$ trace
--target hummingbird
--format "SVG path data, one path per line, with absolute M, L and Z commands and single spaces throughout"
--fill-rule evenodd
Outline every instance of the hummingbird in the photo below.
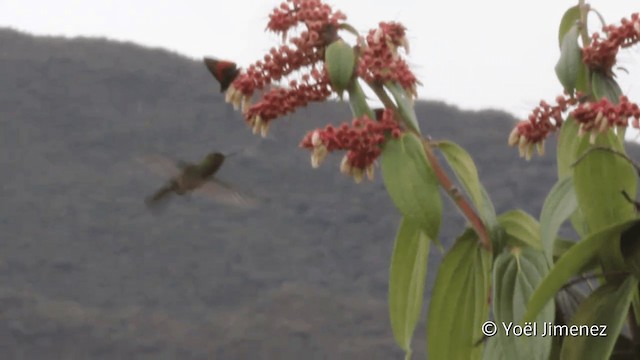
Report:
M 240 70 L 234 62 L 205 57 L 203 60 L 205 65 L 209 71 L 215 78 L 220 84 L 220 92 L 225 92 L 231 84 L 239 74 Z
M 174 194 L 183 196 L 195 192 L 207 195 L 215 201 L 238 207 L 251 207 L 255 206 L 255 201 L 243 195 L 231 186 L 214 177 L 226 158 L 236 153 L 225 155 L 216 151 L 209 154 L 198 164 L 175 160 L 159 155 L 146 156 L 137 159 L 160 175 L 169 176 L 170 180 L 163 186 L 145 200 L 148 207 L 155 208 L 164 203 Z

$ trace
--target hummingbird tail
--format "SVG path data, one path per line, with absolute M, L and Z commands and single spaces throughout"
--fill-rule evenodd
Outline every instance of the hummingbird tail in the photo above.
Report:
M 145 202 L 149 207 L 156 207 L 165 203 L 169 199 L 170 195 L 174 192 L 174 188 L 173 184 L 168 184 L 157 191 L 146 199 Z

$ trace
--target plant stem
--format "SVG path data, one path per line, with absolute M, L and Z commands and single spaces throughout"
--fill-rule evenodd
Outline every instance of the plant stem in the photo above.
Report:
M 446 192 L 469 222 L 479 238 L 482 245 L 486 250 L 491 251 L 492 248 L 489 234 L 484 224 L 467 200 L 463 197 L 444 170 L 438 159 L 434 153 L 430 142 L 424 138 L 421 134 L 407 126 L 407 130 L 413 133 L 421 139 L 426 156 L 435 173 L 440 185 Z M 386 92 L 382 86 L 374 84 L 369 84 L 370 87 L 378 97 L 385 107 L 392 109 L 397 117 L 405 121 L 401 115 L 396 105 Z
M 587 20 L 589 9 L 589 4 L 585 4 L 585 0 L 579 0 L 580 18 L 580 32 L 582 40 L 583 46 L 584 48 L 590 44 L 590 40 L 588 32 L 587 24 Z
M 376 85 L 370 85 L 370 87 L 378 97 L 385 107 L 388 108 L 393 109 L 393 110 L 397 117 L 404 120 L 401 116 L 397 107 L 393 101 L 388 95 L 382 86 Z
M 466 199 L 462 196 L 444 170 L 438 159 L 435 155 L 428 140 L 422 139 L 423 146 L 426 155 L 442 187 L 467 219 L 478 236 L 483 247 L 487 250 L 491 251 L 492 248 L 488 232 L 483 222 Z

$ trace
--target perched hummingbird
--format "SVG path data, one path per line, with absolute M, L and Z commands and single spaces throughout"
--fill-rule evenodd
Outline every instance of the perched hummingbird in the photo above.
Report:
M 229 185 L 214 177 L 215 173 L 219 170 L 224 161 L 227 156 L 216 152 L 208 154 L 200 164 L 194 164 L 182 161 L 177 161 L 158 155 L 138 158 L 139 161 L 147 165 L 158 174 L 171 177 L 169 181 L 152 195 L 147 198 L 146 202 L 149 207 L 156 207 L 164 203 L 172 194 L 183 195 L 195 192 L 204 194 L 219 202 L 229 205 L 244 207 L 251 207 L 255 205 L 255 201 L 244 196 L 235 190 Z

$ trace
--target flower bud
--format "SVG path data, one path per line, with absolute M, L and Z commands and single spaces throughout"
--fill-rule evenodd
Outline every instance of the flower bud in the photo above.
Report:
M 350 174 L 351 167 L 348 162 L 348 157 L 345 155 L 342 159 L 340 166 L 340 172 L 344 174 Z
M 537 145 L 537 151 L 539 155 L 540 156 L 544 156 L 545 152 L 544 140 L 543 140 L 535 145 Z
M 318 130 L 314 131 L 311 138 L 311 142 L 314 147 L 316 147 L 322 144 L 320 137 L 320 134 Z
M 353 168 L 353 176 L 356 183 L 359 184 L 361 183 L 364 177 L 364 173 L 362 169 L 358 168 Z
M 508 139 L 508 144 L 509 146 L 513 146 L 517 144 L 519 141 L 520 136 L 519 134 L 519 130 L 516 126 L 511 132 Z
M 601 119 L 601 122 L 599 128 L 599 132 L 601 132 L 601 133 L 607 130 L 609 123 L 609 122 L 608 118 L 603 116 Z M 597 117 L 596 119 L 596 126 L 597 124 Z M 601 113 L 602 112 L 598 113 L 601 114 Z
M 266 138 L 268 133 L 268 132 L 271 122 L 269 121 L 265 122 L 263 122 L 260 128 L 260 133 L 262 138 Z
M 519 151 L 519 155 L 520 157 L 524 157 L 526 156 L 526 152 L 527 140 L 524 136 L 521 136 L 519 140 L 519 146 L 518 144 Z
M 383 32 L 382 28 L 377 28 L 373 36 L 373 42 L 378 43 L 380 42 L 380 39 L 383 34 Z
M 251 106 L 251 98 L 247 96 L 243 96 L 242 99 L 242 112 L 245 113 Z
M 578 133 L 578 137 L 583 137 L 586 132 L 584 126 L 584 125 L 582 122 L 579 127 Z
M 252 121 L 253 127 L 252 126 L 252 131 L 254 135 L 259 133 L 258 132 L 260 131 L 262 123 L 262 120 L 260 116 L 256 116 Z
M 236 91 L 237 91 L 233 85 L 230 85 L 230 86 L 225 93 L 225 102 L 227 103 L 231 103 L 232 101 L 232 99 Z
M 313 168 L 318 168 L 324 160 L 326 157 L 328 153 L 327 148 L 322 145 L 315 148 L 314 149 L 312 153 L 311 162 Z
M 367 167 L 366 172 L 367 176 L 370 181 L 373 181 L 374 177 L 374 165 L 372 164 Z
M 534 144 L 530 143 L 526 146 L 525 155 L 525 157 L 526 161 L 530 161 L 532 157 L 533 151 L 533 145 Z

